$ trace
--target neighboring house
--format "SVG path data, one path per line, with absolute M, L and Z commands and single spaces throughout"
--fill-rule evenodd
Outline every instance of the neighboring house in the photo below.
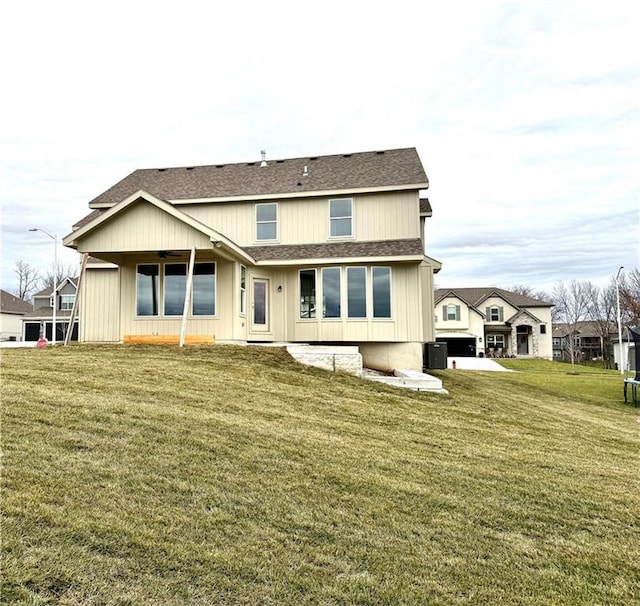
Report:
M 447 342 L 448 356 L 533 357 L 552 359 L 551 320 L 551 303 L 497 288 L 477 288 L 436 289 L 435 294 L 436 324 L 436 341 Z
M 574 360 L 578 362 L 588 360 L 613 360 L 613 339 L 618 336 L 616 323 L 611 322 L 605 335 L 602 334 L 603 330 L 598 322 L 590 321 L 581 321 L 576 323 L 573 332 L 574 354 Z M 567 361 L 571 359 L 569 337 L 571 330 L 571 326 L 565 323 L 555 323 L 553 327 L 553 359 Z
M 54 301 L 57 306 L 56 311 L 56 341 L 60 342 L 64 340 L 68 329 L 71 314 L 76 297 L 78 278 L 66 278 L 56 287 L 56 296 L 54 297 L 52 287 L 44 289 L 33 296 L 33 306 L 30 312 L 26 313 L 22 319 L 22 327 L 23 341 L 37 341 L 42 335 L 51 342 L 53 334 L 53 309 Z M 75 318 L 71 340 L 77 340 L 79 327 L 78 319 Z
M 22 317 L 33 309 L 33 305 L 3 290 L 0 290 L 0 341 L 20 341 L 22 337 Z
M 81 342 L 148 342 L 170 337 L 175 341 L 182 335 L 206 342 L 289 342 L 358 345 L 365 365 L 375 368 L 422 368 L 424 343 L 434 339 L 433 274 L 442 267 L 439 262 L 424 255 L 424 221 L 432 214 L 428 200 L 419 196 L 429 182 L 415 148 L 273 160 L 208 166 L 137 170 L 88 203 L 93 212 L 78 223 L 63 244 L 91 256 L 94 262 L 88 263 L 81 290 Z

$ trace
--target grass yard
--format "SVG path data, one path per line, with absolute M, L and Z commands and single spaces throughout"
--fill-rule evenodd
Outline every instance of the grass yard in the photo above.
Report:
M 621 376 L 613 371 L 566 373 L 572 368 L 541 362 L 515 373 L 439 371 L 450 396 L 408 392 L 295 364 L 283 350 L 251 347 L 77 346 L 2 351 L 2 604 L 122 605 L 503 604 L 631 605 L 640 598 L 640 410 L 623 404 Z

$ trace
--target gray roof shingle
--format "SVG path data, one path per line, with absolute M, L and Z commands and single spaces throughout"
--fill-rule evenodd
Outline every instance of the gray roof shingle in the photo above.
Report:
M 141 169 L 135 171 L 91 201 L 88 205 L 92 208 L 114 205 L 139 190 L 144 190 L 163 200 L 183 200 L 251 196 L 268 196 L 312 192 L 391 187 L 400 188 L 413 185 L 424 187 L 428 186 L 428 179 L 415 147 L 389 150 L 275 160 L 267 160 L 267 167 L 262 167 L 260 161 L 217 165 L 175 168 Z
M 516 307 L 552 307 L 553 303 L 543 301 L 502 289 L 493 287 L 479 287 L 475 288 L 466 288 L 436 289 L 434 296 L 436 304 L 450 293 L 453 293 L 472 306 L 476 307 L 482 304 L 482 301 L 493 294 L 500 296 L 506 301 L 512 304 Z
M 33 310 L 33 305 L 3 290 L 0 290 L 0 311 L 3 313 L 24 314 L 32 310 Z
M 277 261 L 311 259 L 359 258 L 368 257 L 388 257 L 425 255 L 421 239 L 403 239 L 397 240 L 354 242 L 343 242 L 295 245 L 279 245 L 244 247 L 243 249 L 257 261 Z

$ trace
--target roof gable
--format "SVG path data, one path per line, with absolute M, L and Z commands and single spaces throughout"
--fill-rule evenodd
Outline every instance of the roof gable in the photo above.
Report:
M 442 293 L 453 293 L 461 299 L 473 306 L 479 307 L 489 297 L 494 296 L 498 297 L 516 308 L 529 307 L 553 307 L 553 304 L 548 302 L 537 299 L 495 287 L 479 287 L 475 288 L 437 289 L 435 292 L 436 302 Z
M 176 168 L 138 169 L 88 203 L 91 208 L 103 208 L 115 205 L 141 189 L 160 199 L 174 202 L 182 200 L 241 199 L 264 197 L 308 195 L 312 193 L 355 191 L 387 191 L 403 189 L 424 189 L 428 187 L 428 179 L 415 148 L 400 149 L 275 160 L 269 160 L 264 167 L 261 162 L 252 162 Z

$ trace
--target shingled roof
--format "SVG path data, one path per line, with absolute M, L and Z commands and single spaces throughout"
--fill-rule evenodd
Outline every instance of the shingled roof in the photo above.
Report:
M 243 249 L 257 261 L 277 261 L 311 259 L 322 259 L 411 256 L 424 256 L 423 244 L 420 239 L 403 239 L 401 240 L 369 241 L 363 242 L 343 242 L 297 245 L 263 246 L 244 247 Z
M 451 294 L 457 296 L 468 304 L 474 307 L 481 305 L 484 300 L 492 295 L 496 295 L 502 297 L 506 301 L 516 307 L 550 307 L 554 304 L 540 300 L 502 289 L 493 287 L 479 287 L 475 288 L 466 288 L 436 289 L 434 293 L 434 298 L 436 303 L 443 299 Z
M 365 190 L 414 188 L 423 189 L 428 187 L 428 180 L 415 147 L 390 150 L 272 160 L 267 160 L 267 166 L 262 166 L 260 161 L 204 166 L 173 168 L 141 169 L 135 171 L 88 203 L 91 208 L 103 208 L 116 204 L 139 190 L 144 190 L 165 201 L 273 196 L 361 189 Z
M 0 312 L 5 313 L 23 315 L 33 309 L 33 305 L 3 290 L 0 290 Z

